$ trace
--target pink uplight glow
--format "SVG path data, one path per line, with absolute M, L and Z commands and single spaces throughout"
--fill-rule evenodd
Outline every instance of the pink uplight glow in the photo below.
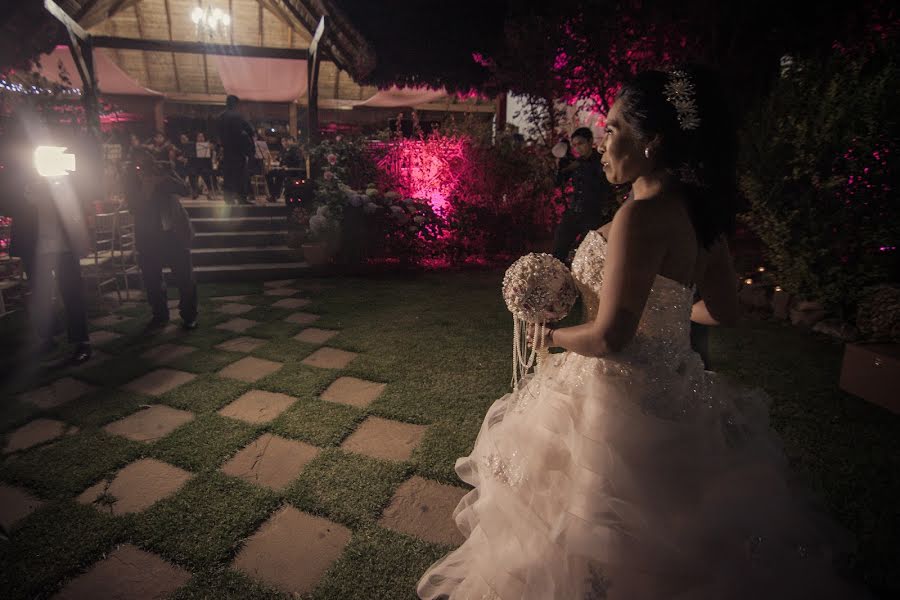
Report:
M 445 216 L 448 206 L 448 199 L 456 189 L 460 176 L 467 167 L 468 159 L 466 151 L 467 143 L 461 138 L 445 136 L 432 136 L 426 139 L 409 139 L 395 140 L 388 145 L 387 150 L 378 162 L 379 169 L 389 177 L 403 196 L 428 200 L 438 215 Z

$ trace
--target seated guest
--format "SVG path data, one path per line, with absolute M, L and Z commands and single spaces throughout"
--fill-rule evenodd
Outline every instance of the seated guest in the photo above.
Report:
M 299 169 L 303 167 L 303 158 L 295 139 L 288 137 L 284 137 L 281 141 L 282 149 L 280 160 L 280 165 L 278 169 L 272 169 L 267 176 L 267 181 L 270 193 L 269 202 L 275 202 L 281 196 L 283 189 L 286 173 L 285 169 Z
M 195 153 L 193 171 L 195 179 L 202 180 L 206 187 L 208 199 L 212 199 L 214 187 L 213 174 L 213 144 L 207 141 L 205 134 L 202 132 L 198 132 L 196 137 L 195 148 Z M 200 185 L 197 185 L 198 190 Z
M 196 147 L 195 143 L 190 141 L 189 137 L 186 133 L 182 133 L 179 137 L 179 142 L 175 149 L 175 170 L 179 177 L 183 179 L 187 179 L 190 185 L 192 198 L 196 199 L 199 194 L 196 178 L 196 172 L 194 171 L 196 154 Z

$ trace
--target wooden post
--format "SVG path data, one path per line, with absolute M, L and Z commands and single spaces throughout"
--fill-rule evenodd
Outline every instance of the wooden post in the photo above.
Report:
M 289 112 L 289 137 L 296 137 L 297 135 L 298 122 L 297 105 L 297 101 L 293 101 L 288 104 Z
M 309 56 L 307 64 L 308 84 L 307 96 L 308 104 L 306 133 L 304 137 L 309 148 L 319 142 L 318 105 L 318 81 L 320 57 L 318 46 L 325 32 L 326 20 L 323 15 L 319 22 L 309 48 Z
M 159 97 L 154 104 L 154 124 L 156 132 L 164 132 L 165 128 L 164 99 Z
M 495 118 L 495 129 L 498 134 L 504 131 L 505 129 L 507 118 L 507 96 L 505 93 L 501 93 L 496 97 Z

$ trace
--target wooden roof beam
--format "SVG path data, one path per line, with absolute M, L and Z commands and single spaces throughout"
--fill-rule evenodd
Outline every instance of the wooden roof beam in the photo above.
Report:
M 94 47 L 148 51 L 198 54 L 272 58 L 283 58 L 299 60 L 306 60 L 310 57 L 307 49 L 279 48 L 223 44 L 209 44 L 197 42 L 127 38 L 106 36 L 93 36 Z
M 170 0 L 164 0 L 164 6 L 168 28 L 169 40 L 174 40 L 172 25 Z M 180 84 L 180 79 L 178 71 L 178 65 L 177 65 L 174 52 L 170 52 L 173 65 L 173 70 L 177 92 L 181 92 L 182 88 Z

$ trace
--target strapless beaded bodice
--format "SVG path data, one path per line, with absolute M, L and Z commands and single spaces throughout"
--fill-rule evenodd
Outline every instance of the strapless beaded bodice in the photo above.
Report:
M 635 337 L 625 353 L 634 359 L 653 360 L 658 364 L 660 360 L 677 364 L 679 355 L 690 349 L 690 317 L 694 294 L 693 289 L 663 276 L 657 276 L 652 287 Z M 600 291 L 602 287 L 607 245 L 605 238 L 597 231 L 590 231 L 579 246 L 572 264 L 571 270 L 583 301 L 585 322 L 594 319 L 598 312 Z

